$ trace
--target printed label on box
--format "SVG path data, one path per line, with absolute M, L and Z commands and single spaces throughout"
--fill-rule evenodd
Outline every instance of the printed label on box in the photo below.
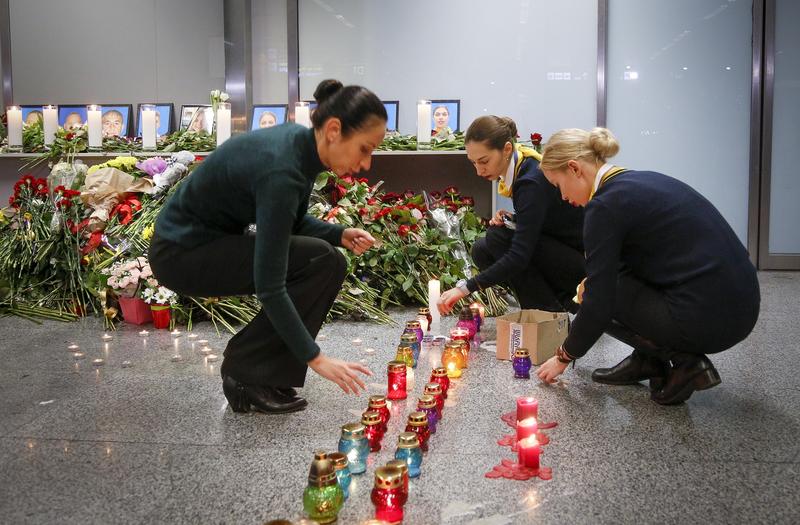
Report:
M 522 324 L 518 323 L 510 323 L 509 330 L 510 334 L 508 347 L 509 351 L 510 358 L 513 358 L 515 352 L 518 348 L 522 347 L 522 343 L 524 336 L 524 329 Z

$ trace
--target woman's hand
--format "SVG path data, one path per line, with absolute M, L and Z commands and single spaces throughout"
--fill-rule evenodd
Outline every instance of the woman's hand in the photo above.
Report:
M 540 366 L 536 373 L 541 380 L 548 383 L 555 383 L 558 376 L 564 372 L 568 365 L 569 364 L 560 362 L 556 356 L 553 356 Z
M 368 376 L 372 376 L 371 371 L 366 367 L 358 363 L 348 362 L 333 358 L 328 357 L 321 353 L 316 357 L 308 362 L 309 367 L 321 376 L 335 383 L 346 393 L 351 393 L 358 394 L 360 389 L 365 390 L 366 386 L 362 379 L 358 375 L 359 372 Z
M 347 249 L 357 255 L 361 255 L 367 250 L 372 247 L 375 242 L 374 237 L 364 230 L 356 228 L 346 228 L 342 235 L 341 244 Z
M 458 288 L 453 288 L 441 294 L 440 298 L 437 305 L 441 315 L 445 315 L 449 313 L 457 302 L 466 296 L 463 291 Z
M 511 213 L 506 210 L 501 209 L 496 212 L 495 216 L 490 219 L 489 224 L 492 226 L 504 226 L 503 218 L 507 215 L 511 215 Z

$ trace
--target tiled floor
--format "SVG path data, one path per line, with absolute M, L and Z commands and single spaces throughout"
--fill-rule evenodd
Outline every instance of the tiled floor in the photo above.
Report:
M 593 368 L 613 364 L 628 354 L 626 346 L 605 337 L 556 387 L 512 378 L 510 366 L 483 349 L 475 352 L 469 369 L 452 394 L 423 465 L 423 475 L 412 483 L 405 524 L 629 523 L 797 523 L 800 519 L 800 370 L 796 343 L 800 336 L 800 273 L 761 273 L 763 312 L 749 340 L 712 358 L 724 380 L 721 386 L 694 395 L 685 405 L 664 408 L 649 401 L 647 387 L 607 387 L 590 382 Z M 311 372 L 303 392 L 311 404 L 305 412 L 281 416 L 232 414 L 222 393 L 217 364 L 207 365 L 185 334 L 176 342 L 164 331 L 142 340 L 136 327 L 121 327 L 105 353 L 96 319 L 74 324 L 48 323 L 38 326 L 14 317 L 0 320 L 0 523 L 260 523 L 277 518 L 299 518 L 302 514 L 301 498 L 313 450 L 335 448 L 341 424 L 357 419 L 366 404 L 366 395 L 346 396 Z M 543 464 L 553 468 L 553 480 L 524 482 L 486 479 L 483 474 L 512 452 L 495 444 L 508 430 L 499 418 L 522 393 L 539 397 L 543 419 L 558 421 L 543 455 Z M 352 360 L 364 360 L 376 375 L 369 382 L 370 394 L 385 389 L 385 363 L 393 354 L 401 328 L 338 321 L 323 328 L 320 344 L 326 353 Z M 402 414 L 409 412 L 410 401 L 396 406 L 384 450 L 370 458 L 368 473 L 357 478 L 338 522 L 350 525 L 370 517 L 373 510 L 369 497 L 374 466 L 389 459 Z M 437 357 L 432 351 L 416 371 L 416 395 Z M 195 329 L 221 352 L 228 336 L 218 337 L 208 324 Z M 75 362 L 66 348 L 71 341 L 81 345 L 87 359 Z M 105 356 L 107 365 L 95 370 L 90 359 Z M 393 313 L 399 323 L 413 313 L 408 310 Z M 171 362 L 176 346 L 184 361 Z

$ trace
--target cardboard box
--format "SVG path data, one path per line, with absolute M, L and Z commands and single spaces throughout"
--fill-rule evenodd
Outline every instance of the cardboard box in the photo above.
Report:
M 505 315 L 496 318 L 497 341 L 496 352 L 496 358 L 504 360 L 513 360 L 515 350 L 520 347 L 529 349 L 533 364 L 538 365 L 555 355 L 555 351 L 567 337 L 569 320 L 567 312 L 557 313 L 538 310 L 523 310 Z

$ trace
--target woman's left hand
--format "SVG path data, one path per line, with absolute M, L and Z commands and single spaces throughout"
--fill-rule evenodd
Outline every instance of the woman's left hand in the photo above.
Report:
M 538 377 L 543 381 L 549 383 L 555 383 L 558 376 L 564 372 L 568 365 L 569 364 L 560 362 L 556 356 L 553 356 L 540 366 L 537 372 Z
M 372 247 L 375 242 L 374 237 L 364 230 L 356 228 L 346 228 L 342 235 L 341 244 L 347 249 L 357 255 L 361 255 L 367 250 Z
M 449 313 L 457 302 L 466 296 L 460 288 L 453 288 L 441 294 L 437 306 L 441 315 L 445 315 Z

